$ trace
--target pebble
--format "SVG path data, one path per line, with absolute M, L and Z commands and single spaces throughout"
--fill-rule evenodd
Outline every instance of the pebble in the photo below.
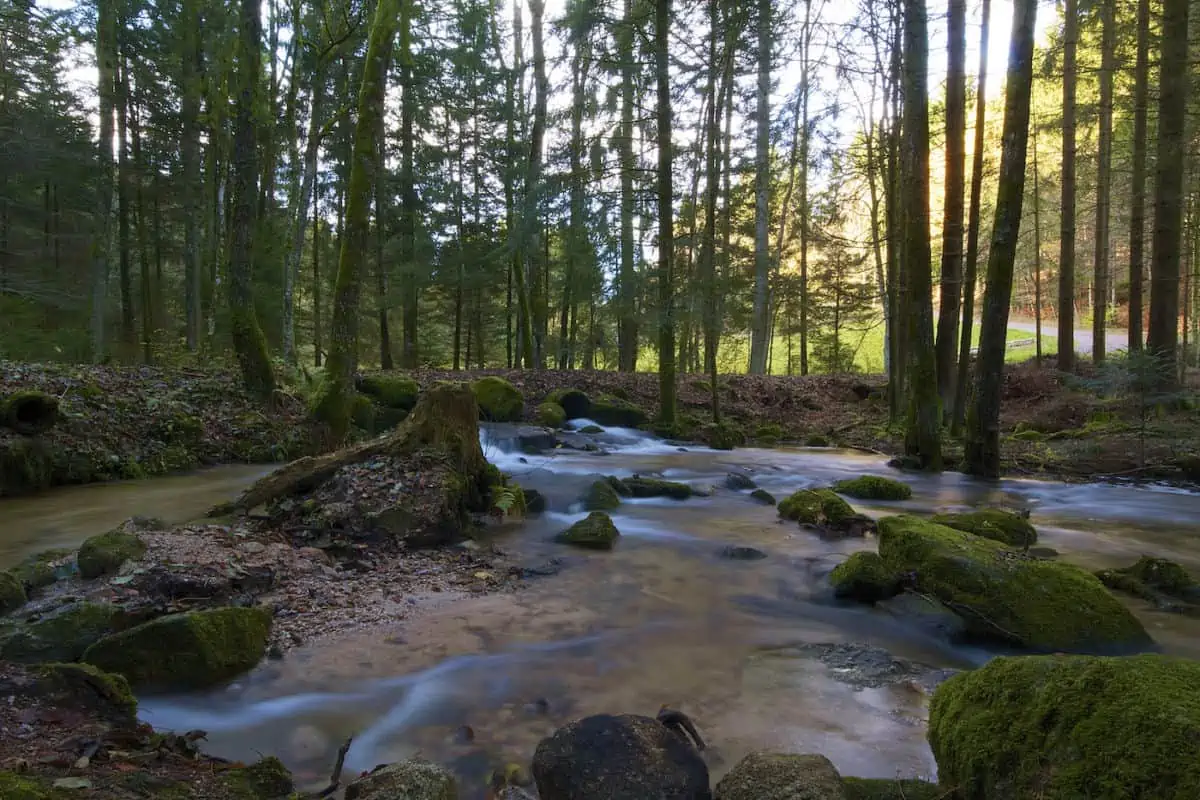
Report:
M 239 549 L 246 554 L 253 555 L 265 552 L 267 548 L 263 543 L 255 541 L 248 541 L 240 544 Z

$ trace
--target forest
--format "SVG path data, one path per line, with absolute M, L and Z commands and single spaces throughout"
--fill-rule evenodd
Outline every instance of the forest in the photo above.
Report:
M 1034 319 L 1033 355 L 1068 373 L 1076 368 L 1076 333 L 1091 331 L 1090 359 L 1104 361 L 1114 330 L 1163 387 L 1182 383 L 1200 342 L 1200 171 L 1197 164 L 1196 11 L 1187 0 L 1117 0 L 892 2 L 628 0 L 613 2 L 354 0 L 0 2 L 0 359 L 106 364 L 237 365 L 249 390 L 268 399 L 280 375 L 321 368 L 322 386 L 312 408 L 337 431 L 348 426 L 354 375 L 361 369 L 651 370 L 660 376 L 660 423 L 673 423 L 679 373 L 711 374 L 715 419 L 717 374 L 887 373 L 891 415 L 906 424 L 905 452 L 925 468 L 940 469 L 943 425 L 964 435 L 967 472 L 997 473 L 1000 388 L 1014 317 Z

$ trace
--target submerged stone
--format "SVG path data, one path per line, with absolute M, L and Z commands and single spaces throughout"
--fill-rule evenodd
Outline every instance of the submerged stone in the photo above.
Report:
M 264 655 L 273 617 L 269 609 L 229 607 L 165 616 L 102 639 L 84 653 L 83 660 L 104 670 L 124 675 L 136 688 L 195 689 L 222 683 L 252 668 Z
M 556 540 L 562 543 L 590 549 L 611 550 L 620 534 L 610 517 L 602 511 L 594 511 L 585 519 L 575 523 L 569 528 L 557 536 Z
M 1072 565 L 1029 558 L 1001 544 L 911 516 L 897 516 L 881 519 L 879 552 L 889 570 L 908 575 L 915 591 L 933 596 L 963 618 L 971 635 L 1003 641 L 1036 651 L 1089 652 L 1128 651 L 1148 648 L 1153 643 L 1141 624 L 1091 573 Z
M 1036 530 L 1028 520 L 1017 514 L 1000 509 L 982 509 L 965 513 L 935 515 L 930 519 L 935 523 L 1004 543 L 1010 546 L 1028 548 L 1037 542 Z
M 754 480 L 747 474 L 740 472 L 731 472 L 726 475 L 724 482 L 725 488 L 734 491 L 748 491 L 758 488 Z
M 734 545 L 727 545 L 719 551 L 719 556 L 727 560 L 744 561 L 755 561 L 765 559 L 768 557 L 766 553 L 753 547 Z
M 571 723 L 540 742 L 533 758 L 533 773 L 540 800 L 711 800 L 707 765 L 693 747 L 655 719 L 632 715 L 596 715 Z
M 845 800 L 845 793 L 840 775 L 830 760 L 822 755 L 808 755 L 755 752 L 747 756 L 727 773 L 716 786 L 714 800 L 830 800 Z
M 683 500 L 691 497 L 694 493 L 693 489 L 687 484 L 659 479 L 635 476 L 630 478 L 623 479 L 622 483 L 632 497 L 639 498 L 666 497 L 677 500 Z
M 878 476 L 865 475 L 857 478 L 840 481 L 834 484 L 832 488 L 836 492 L 856 499 L 869 500 L 896 501 L 911 499 L 912 491 L 908 485 L 891 479 Z
M 134 534 L 118 529 L 85 540 L 78 553 L 77 560 L 81 576 L 86 579 L 91 579 L 117 572 L 124 562 L 140 558 L 146 552 L 146 545 Z
M 752 491 L 749 496 L 755 500 L 766 505 L 772 506 L 776 505 L 776 499 L 772 494 L 763 489 L 759 488 Z
M 954 676 L 937 690 L 931 703 L 928 736 L 942 784 L 956 788 L 956 796 L 970 800 L 1003 800 L 1038 797 L 1047 800 L 1129 800 L 1189 800 L 1200 796 L 1200 662 L 1154 655 L 1117 658 L 1072 656 L 999 657 L 980 668 Z

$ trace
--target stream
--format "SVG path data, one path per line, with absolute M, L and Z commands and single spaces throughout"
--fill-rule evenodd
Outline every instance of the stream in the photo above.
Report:
M 1065 560 L 1091 568 L 1129 565 L 1144 553 L 1171 558 L 1200 573 L 1200 495 L 1167 488 L 1011 480 L 984 484 L 957 474 L 900 476 L 875 455 L 824 449 L 681 449 L 636 431 L 611 429 L 597 437 L 607 453 L 559 450 L 548 456 L 521 456 L 485 430 L 481 435 L 489 459 L 548 499 L 548 511 L 519 526 L 504 526 L 492 539 L 521 565 L 558 564 L 519 593 L 464 597 L 383 630 L 315 641 L 261 666 L 229 686 L 200 694 L 142 697 L 141 718 L 161 728 L 208 731 L 208 751 L 246 762 L 273 753 L 293 769 L 302 788 L 323 788 L 339 745 L 353 734 L 346 775 L 418 754 L 453 767 L 473 795 L 492 769 L 512 761 L 528 766 L 538 740 L 572 719 L 599 712 L 654 714 L 664 703 L 689 713 L 705 737 L 714 781 L 745 754 L 758 749 L 824 753 L 846 776 L 935 778 L 935 766 L 925 738 L 926 696 L 903 682 L 855 686 L 814 656 L 813 644 L 863 643 L 935 668 L 964 669 L 983 663 L 996 653 L 947 643 L 878 610 L 829 603 L 824 577 L 847 553 L 876 546 L 872 539 L 827 542 L 791 523 L 779 523 L 774 509 L 721 486 L 727 473 L 741 470 L 780 500 L 792 491 L 867 473 L 902 477 L 915 491 L 912 501 L 853 505 L 866 515 L 960 509 L 985 504 L 1030 508 L 1041 546 L 1055 548 Z M 261 467 L 220 467 L 191 475 L 65 490 L 0 503 L 0 568 L 46 546 L 70 546 L 135 514 L 179 522 L 196 517 L 267 471 Z M 552 536 L 583 516 L 577 499 L 596 476 L 652 474 L 702 487 L 718 487 L 709 498 L 627 500 L 612 516 L 622 535 L 614 552 L 583 552 L 552 543 Z M 1156 611 L 1132 600 L 1130 605 L 1165 652 L 1200 659 L 1200 620 Z M 768 555 L 759 561 L 728 560 L 720 552 L 728 545 L 752 546 Z

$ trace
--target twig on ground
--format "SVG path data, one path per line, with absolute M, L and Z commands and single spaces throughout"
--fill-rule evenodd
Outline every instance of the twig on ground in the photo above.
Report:
M 328 797 L 334 793 L 339 789 L 345 760 L 354 738 L 352 734 L 343 744 L 339 749 L 332 774 L 330 785 L 319 793 L 318 797 L 323 798 Z

